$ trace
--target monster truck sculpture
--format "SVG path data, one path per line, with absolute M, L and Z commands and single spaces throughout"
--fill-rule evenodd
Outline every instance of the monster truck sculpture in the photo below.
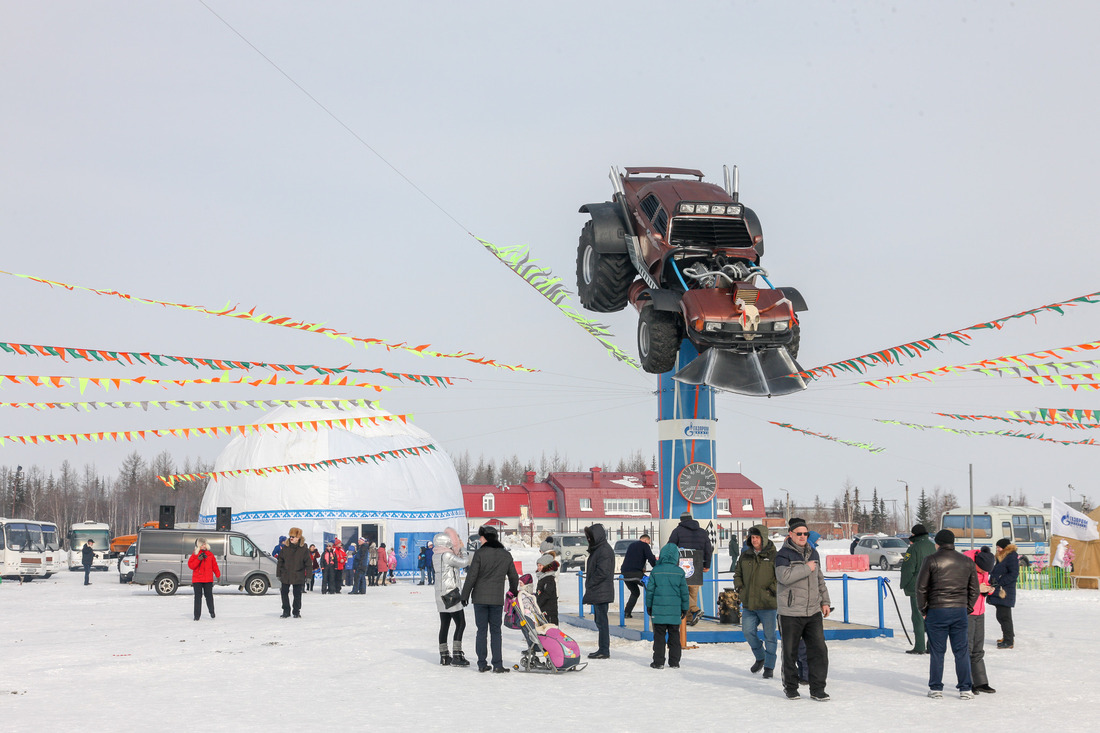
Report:
M 772 288 L 760 263 L 763 252 L 763 237 L 757 215 L 738 201 L 736 170 L 725 169 L 725 187 L 703 181 L 703 174 L 698 170 L 660 167 L 625 168 L 625 174 L 612 167 L 611 178 L 615 190 L 611 202 L 586 204 L 579 209 L 590 217 L 580 234 L 577 258 L 578 293 L 582 306 L 594 312 L 616 312 L 630 303 L 638 310 L 638 351 L 643 370 L 660 375 L 676 367 L 682 340 L 688 340 L 700 355 L 674 374 L 675 380 L 750 395 L 782 395 L 806 389 L 797 363 L 800 329 L 797 314 L 808 309 L 796 288 Z

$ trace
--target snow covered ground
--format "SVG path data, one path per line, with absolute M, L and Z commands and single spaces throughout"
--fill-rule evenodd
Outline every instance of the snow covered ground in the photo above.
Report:
M 1015 613 L 1017 637 L 1014 651 L 986 647 L 989 677 L 998 694 L 964 702 L 950 695 L 937 702 L 925 698 L 928 660 L 902 654 L 908 647 L 889 599 L 887 624 L 896 630 L 896 638 L 830 643 L 829 703 L 784 700 L 778 680 L 766 681 L 748 672 L 752 656 L 744 644 L 707 645 L 685 653 L 681 670 L 651 670 L 649 644 L 613 638 L 611 660 L 593 662 L 582 672 L 556 676 L 518 673 L 495 675 L 439 666 L 436 649 L 438 618 L 430 591 L 406 581 L 359 596 L 306 594 L 302 619 L 281 619 L 278 593 L 253 598 L 233 590 L 215 591 L 217 618 L 193 622 L 191 589 L 164 598 L 145 588 L 119 584 L 115 572 L 100 573 L 84 588 L 81 573 L 67 573 L 21 585 L 6 580 L 0 587 L 0 650 L 0 717 L 6 730 L 105 728 L 224 731 L 286 729 L 304 732 L 352 722 L 372 730 L 500 728 L 521 725 L 541 730 L 581 730 L 596 724 L 604 730 L 625 731 L 759 728 L 763 717 L 775 725 L 790 719 L 806 730 L 878 730 L 884 726 L 981 730 L 1017 724 L 1071 730 L 1095 730 L 1095 712 L 1100 701 L 1100 667 L 1096 662 L 1100 591 L 1021 591 Z M 566 573 L 558 583 L 563 610 L 576 608 L 576 573 Z M 505 662 L 515 663 L 522 647 L 519 634 L 504 628 Z M 595 632 L 566 626 L 587 652 L 594 649 Z M 861 583 L 873 590 L 852 597 L 853 608 L 872 605 L 874 583 Z M 472 658 L 475 643 L 471 610 L 464 645 Z M 999 630 L 991 610 L 986 620 L 987 638 L 996 641 Z M 944 682 L 951 693 L 953 671 L 949 660 Z M 537 552 L 516 552 L 529 565 Z M 896 586 L 899 573 L 886 573 Z

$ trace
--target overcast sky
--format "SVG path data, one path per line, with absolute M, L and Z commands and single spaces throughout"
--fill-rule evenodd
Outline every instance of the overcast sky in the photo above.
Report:
M 771 281 L 799 288 L 806 298 L 800 362 L 809 368 L 1098 290 L 1097 32 L 1100 9 L 1095 3 L 516 3 L 56 2 L 0 2 L 0 11 L 0 269 L 155 299 L 216 307 L 229 303 L 324 324 L 350 334 L 470 352 L 541 371 L 527 374 L 346 344 L 309 333 L 140 304 L 0 276 L 0 341 L 332 366 L 347 365 L 470 378 L 451 390 L 403 387 L 381 396 L 385 410 L 409 413 L 451 453 L 524 458 L 557 451 L 584 465 L 656 450 L 654 377 L 625 367 L 477 244 L 468 232 L 502 245 L 525 245 L 573 289 L 580 204 L 610 198 L 609 165 L 697 167 L 720 183 L 722 164 L 740 165 L 741 199 L 761 216 Z M 843 378 L 820 381 L 803 394 L 773 399 L 726 396 L 719 398 L 719 471 L 742 470 L 773 498 L 788 489 L 795 501 L 834 497 L 846 482 L 894 499 L 939 487 L 965 498 L 971 462 L 977 502 L 1022 488 L 1032 503 L 1100 494 L 1099 448 L 916 431 L 875 422 L 875 418 L 985 430 L 1005 424 L 950 422 L 931 413 L 995 414 L 1042 407 L 1100 408 L 1100 395 L 983 376 L 956 376 L 879 391 Z M 877 377 L 1100 339 L 1100 305 L 1018 321 Z M 260 412 L 41 412 L 0 407 L 0 435 L 244 424 Z M 0 401 L 361 397 L 362 392 L 291 387 L 148 387 L 86 393 L 3 384 Z M 113 472 L 133 445 L 21 447 L 0 446 L 0 463 L 57 467 L 63 459 Z M 210 378 L 209 371 L 108 367 L 3 355 L 1 373 Z M 217 457 L 227 439 L 152 439 L 136 447 L 144 455 Z M 604 317 L 622 348 L 635 355 L 636 314 L 632 309 Z M 876 454 L 773 427 L 768 420 L 885 448 Z M 1099 431 L 1020 428 L 1078 441 Z

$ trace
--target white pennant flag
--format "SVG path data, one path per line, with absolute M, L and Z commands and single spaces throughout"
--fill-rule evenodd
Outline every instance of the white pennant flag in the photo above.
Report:
M 1084 541 L 1100 540 L 1100 533 L 1097 528 L 1097 523 L 1086 515 L 1070 507 L 1056 498 L 1052 497 L 1051 508 L 1051 534 Z

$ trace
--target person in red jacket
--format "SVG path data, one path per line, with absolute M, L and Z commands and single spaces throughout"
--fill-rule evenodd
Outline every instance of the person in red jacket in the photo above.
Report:
M 194 620 L 198 621 L 201 616 L 203 595 L 207 606 L 211 619 L 215 618 L 215 614 L 212 590 L 214 578 L 220 578 L 220 570 L 216 558 L 210 550 L 206 538 L 196 539 L 194 553 L 188 558 L 188 566 L 192 571 L 192 578 L 191 582 L 194 590 Z
M 336 564 L 333 582 L 330 588 L 330 593 L 340 593 L 343 582 L 343 573 L 347 559 L 347 554 L 343 547 L 339 539 L 335 539 L 333 551 L 335 556 Z

